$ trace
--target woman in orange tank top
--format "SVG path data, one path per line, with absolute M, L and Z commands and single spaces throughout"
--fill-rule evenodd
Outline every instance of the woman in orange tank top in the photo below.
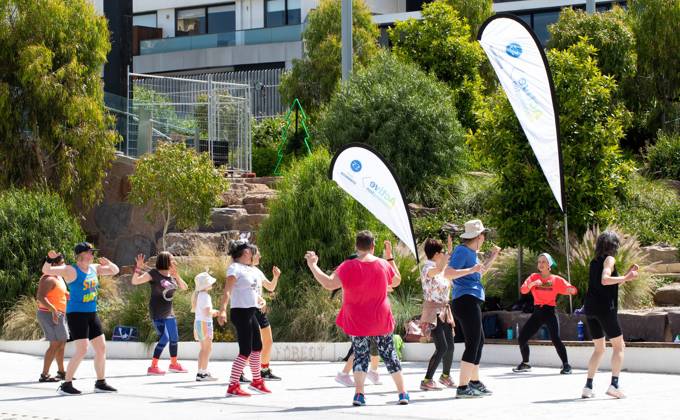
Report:
M 37 318 L 44 332 L 46 340 L 49 341 L 49 346 L 45 352 L 43 369 L 38 382 L 56 382 L 65 378 L 64 359 L 64 350 L 68 337 L 68 330 L 65 316 L 68 293 L 66 284 L 60 276 L 43 275 L 39 281 L 37 296 L 38 305 Z M 60 254 L 56 257 L 45 259 L 53 266 L 64 265 L 64 257 Z M 49 373 L 52 362 L 56 359 L 58 367 L 57 376 L 53 378 Z

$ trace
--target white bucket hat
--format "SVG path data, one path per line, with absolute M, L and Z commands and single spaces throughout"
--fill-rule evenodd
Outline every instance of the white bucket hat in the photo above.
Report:
M 459 238 L 466 239 L 472 239 L 477 237 L 481 234 L 490 232 L 488 231 L 490 230 L 485 228 L 480 220 L 474 220 L 469 221 L 464 224 L 465 232 Z
M 213 285 L 217 280 L 208 273 L 206 272 L 201 272 L 195 276 L 195 289 L 198 291 L 202 291 Z

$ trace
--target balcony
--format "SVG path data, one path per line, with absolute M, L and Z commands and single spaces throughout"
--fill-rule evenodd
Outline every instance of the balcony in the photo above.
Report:
M 140 55 L 146 55 L 200 49 L 233 46 L 251 45 L 284 42 L 290 42 L 301 41 L 302 37 L 303 25 L 291 25 L 277 27 L 246 30 L 222 33 L 175 37 L 176 38 L 154 39 L 144 40 L 140 42 Z

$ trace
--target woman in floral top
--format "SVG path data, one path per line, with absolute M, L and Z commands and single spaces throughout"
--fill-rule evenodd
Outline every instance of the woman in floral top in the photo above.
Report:
M 448 263 L 449 254 L 445 253 L 442 243 L 433 239 L 427 239 L 424 245 L 425 252 L 428 259 L 425 263 L 421 272 L 421 279 L 423 290 L 423 309 L 421 317 L 421 325 L 425 328 L 431 328 L 430 333 L 435 345 L 435 351 L 430 360 L 425 378 L 421 383 L 421 389 L 426 391 L 431 390 L 441 390 L 432 379 L 439 364 L 443 361 L 443 372 L 439 379 L 440 383 L 448 388 L 456 388 L 455 384 L 449 376 L 453 358 L 454 347 L 453 328 L 455 324 L 448 301 L 450 294 L 451 281 L 441 275 Z M 452 248 L 450 235 L 448 248 Z

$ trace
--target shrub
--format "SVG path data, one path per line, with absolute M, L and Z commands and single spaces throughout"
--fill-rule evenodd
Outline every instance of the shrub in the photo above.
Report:
M 499 298 L 503 307 L 509 307 L 520 298 L 518 275 L 518 249 L 513 248 L 503 250 L 490 270 L 484 276 L 482 281 L 484 285 L 487 297 L 494 297 Z M 530 250 L 524 250 L 522 254 L 522 265 L 520 278 L 522 282 L 532 273 L 537 272 L 536 264 L 538 253 Z
M 309 272 L 303 256 L 307 250 L 315 250 L 320 258 L 319 266 L 325 269 L 332 270 L 354 251 L 355 232 L 369 228 L 376 236 L 377 253 L 382 252 L 382 240 L 392 239 L 392 235 L 366 210 L 332 181 L 327 178 L 331 158 L 327 150 L 320 148 L 311 155 L 296 162 L 284 173 L 284 177 L 277 186 L 278 192 L 277 198 L 269 203 L 269 217 L 262 223 L 257 238 L 262 254 L 263 271 L 268 273 L 272 265 L 276 265 L 282 269 L 282 278 L 279 284 L 279 294 L 290 307 L 297 305 L 294 295 L 305 286 L 302 282 L 309 281 L 309 277 L 298 275 Z M 319 287 L 312 279 L 315 287 Z
M 10 307 L 22 295 L 35 295 L 41 267 L 47 251 L 51 249 L 60 250 L 68 257 L 74 245 L 84 239 L 84 234 L 75 217 L 71 215 L 64 202 L 57 194 L 49 192 L 40 192 L 12 189 L 0 193 L 0 283 L 2 290 L 0 297 L 0 312 Z
M 333 152 L 348 143 L 359 141 L 373 146 L 391 163 L 409 199 L 416 196 L 421 187 L 439 175 L 450 176 L 465 170 L 465 157 L 464 131 L 457 119 L 453 95 L 448 87 L 422 71 L 414 64 L 404 63 L 387 53 L 383 53 L 366 68 L 356 71 L 332 98 L 317 127 L 321 138 L 328 143 Z
M 646 179 L 635 173 L 631 178 L 630 184 L 625 199 L 620 200 L 615 209 L 615 219 L 617 224 L 627 232 L 634 234 L 643 245 L 650 245 L 658 243 L 665 243 L 680 247 L 680 197 L 676 191 L 669 187 L 662 181 L 655 181 Z
M 680 134 L 672 134 L 660 133 L 655 143 L 647 147 L 646 154 L 646 168 L 648 173 L 655 178 L 665 178 L 669 179 L 680 180 Z
M 5 313 L 2 331 L 2 338 L 8 340 L 37 340 L 43 337 L 43 333 L 39 323 L 38 324 L 36 313 L 38 309 L 37 300 L 31 296 L 20 296 L 12 308 Z

